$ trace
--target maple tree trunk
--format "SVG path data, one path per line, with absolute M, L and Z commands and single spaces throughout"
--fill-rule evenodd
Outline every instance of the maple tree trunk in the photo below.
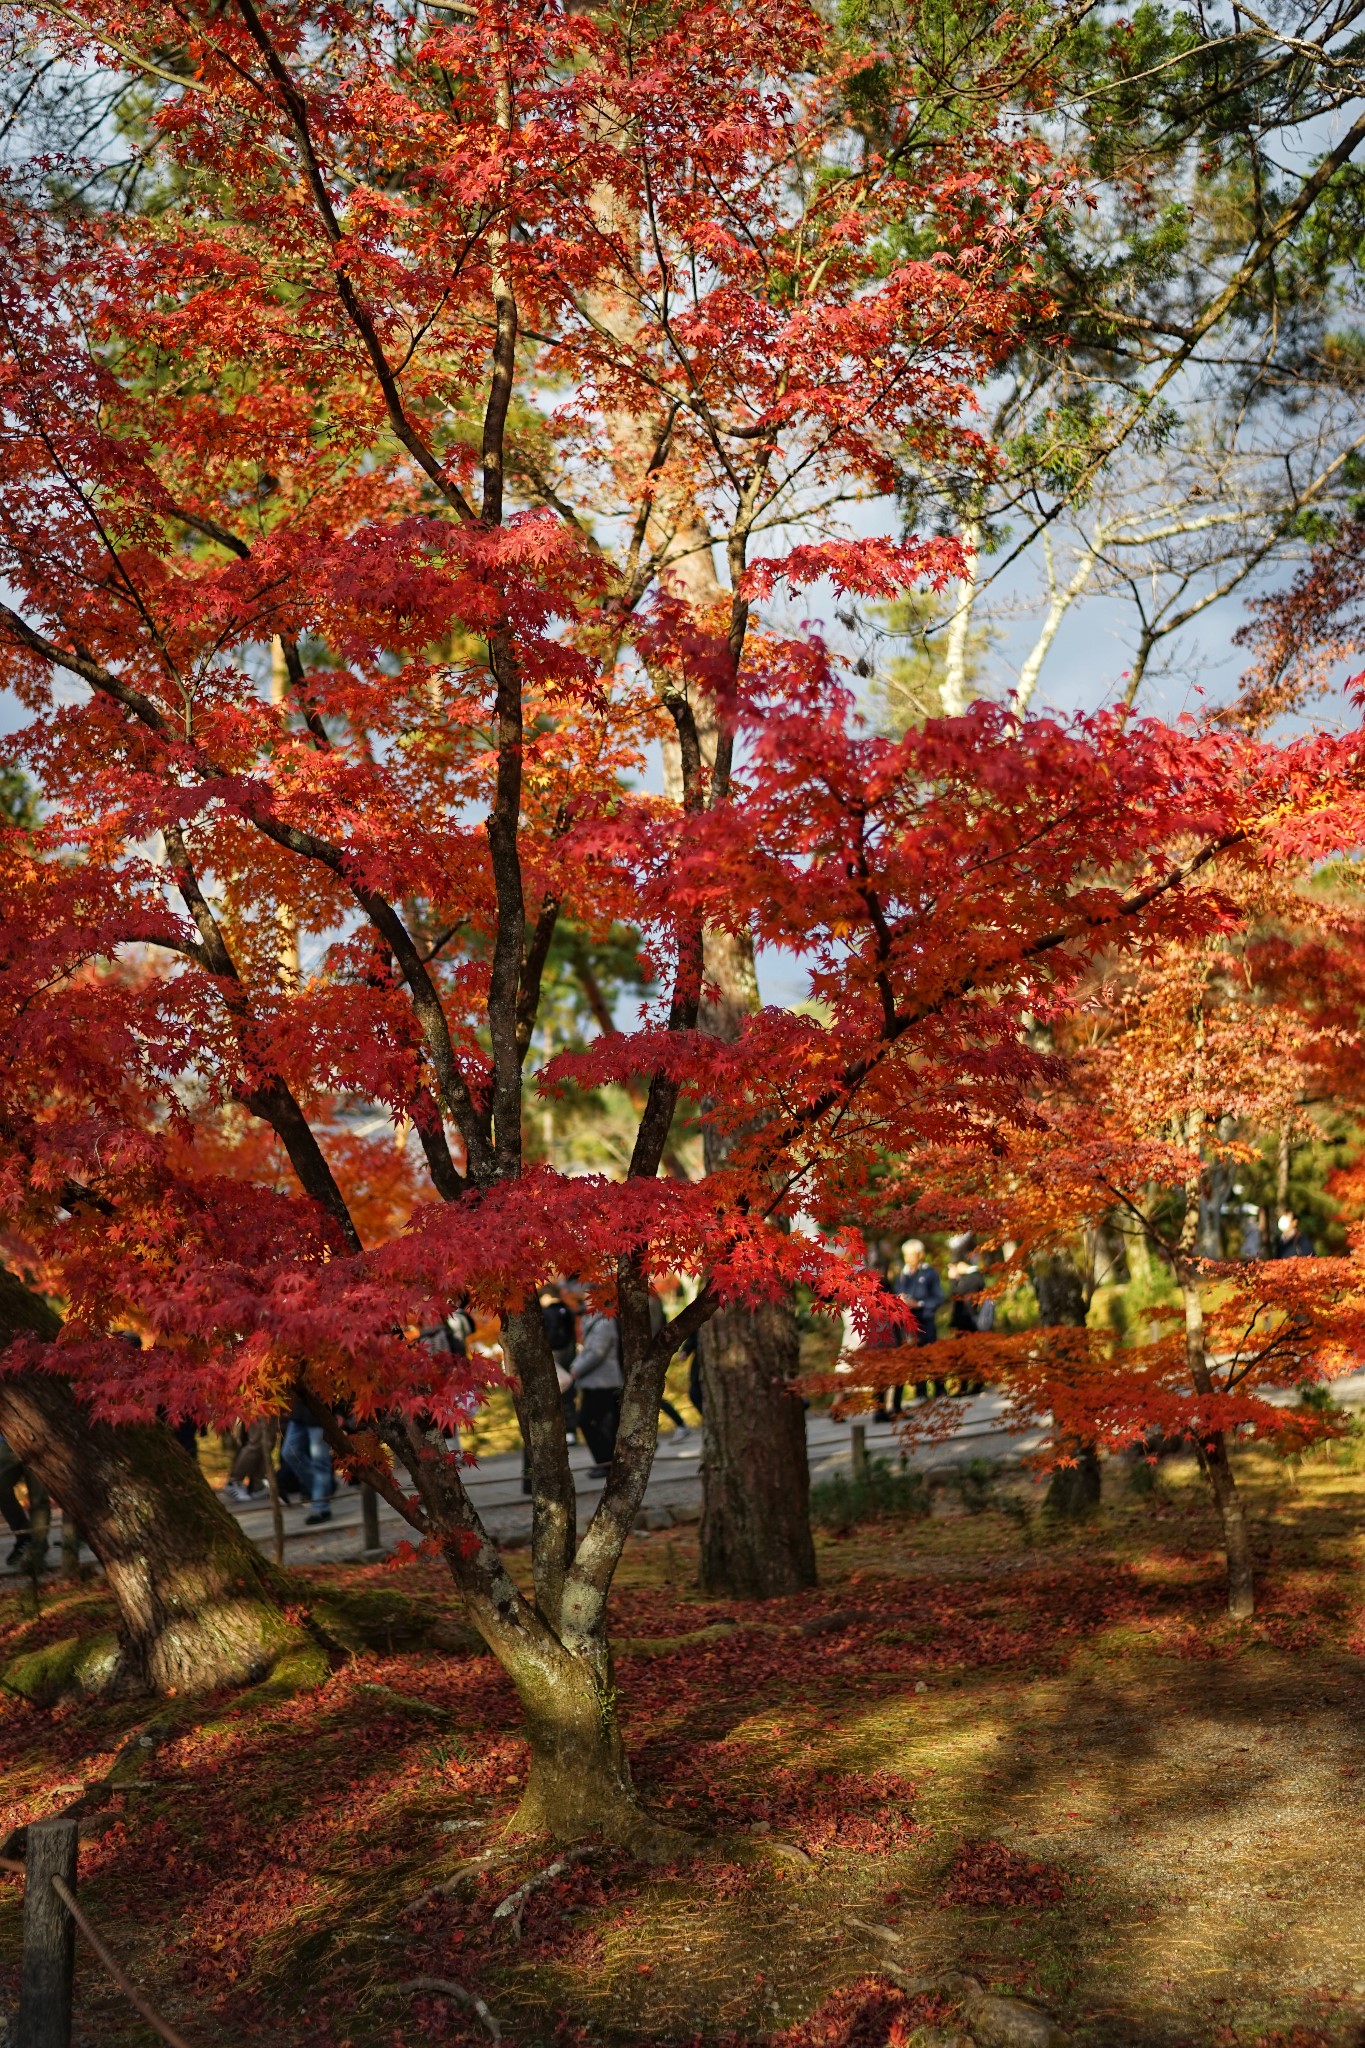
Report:
M 1071 1252 L 1067 1250 L 1041 1255 L 1030 1266 L 1030 1279 L 1038 1301 L 1040 1323 L 1044 1326 L 1083 1327 L 1086 1321 L 1086 1308 L 1083 1277 Z
M 587 1656 L 576 1656 L 559 1646 L 559 1654 L 546 1657 L 542 1651 L 501 1657 L 517 1689 L 523 1710 L 530 1755 L 529 1777 L 515 1820 L 516 1831 L 568 1841 L 591 1834 L 635 1848 L 656 1829 L 635 1792 L 615 1710 L 615 1696 L 608 1666 L 600 1676 Z
M 1249 1528 L 1229 1456 L 1225 1431 L 1215 1431 L 1197 1445 L 1200 1464 L 1207 1478 L 1221 1524 L 1227 1566 L 1228 1612 L 1235 1619 L 1250 1619 L 1255 1609 L 1254 1575 Z M 1180 1275 L 1186 1330 L 1186 1353 L 1192 1382 L 1203 1395 L 1214 1391 L 1205 1348 L 1203 1309 L 1197 1279 L 1186 1269 Z
M 504 1352 L 514 1371 L 533 1496 L 532 1596 L 512 1579 L 464 1491 L 458 1457 L 398 1426 L 390 1429 L 471 1621 L 512 1682 L 521 1706 L 530 1754 L 529 1776 L 513 1831 L 569 1842 L 589 1835 L 619 1844 L 638 1856 L 677 1855 L 683 1838 L 648 1812 L 634 1787 L 618 1721 L 607 1624 L 607 1600 L 614 1572 L 640 1505 L 651 1467 L 666 1357 L 644 1358 L 650 1335 L 648 1295 L 641 1282 L 631 1300 L 621 1421 L 608 1486 L 582 1539 L 575 1539 L 576 1499 L 566 1446 L 562 1402 L 538 1304 L 506 1314 L 502 1328 Z M 624 1324 L 629 1290 L 623 1285 L 619 1311 Z
M 789 1385 L 797 1369 L 797 1332 L 791 1307 L 785 1302 L 722 1310 L 703 1329 L 700 1340 L 704 1405 L 703 1510 L 700 1533 L 700 1584 L 705 1591 L 743 1599 L 764 1599 L 788 1594 L 816 1584 L 817 1570 L 809 1514 L 809 1479 L 803 1407 Z
M 1201 1464 L 1208 1479 L 1220 1520 L 1227 1564 L 1228 1614 L 1236 1619 L 1249 1619 L 1255 1612 L 1254 1572 L 1249 1528 L 1229 1458 L 1225 1434 L 1218 1431 L 1199 1446 Z
M 92 1418 L 64 1379 L 43 1371 L 0 1378 L 0 1434 L 80 1527 L 101 1565 L 118 1609 L 119 1687 L 179 1694 L 263 1677 L 284 1650 L 304 1642 L 304 1632 L 284 1614 L 285 1581 L 260 1555 L 169 1432 L 157 1425 L 110 1425 Z M 0 1272 L 0 1345 L 22 1332 L 52 1338 L 60 1326 L 54 1311 L 9 1274 Z
M 474 1551 L 457 1537 L 443 1546 L 468 1615 L 516 1688 L 531 1760 L 527 1782 L 511 1831 L 567 1843 L 589 1836 L 619 1844 L 640 1855 L 677 1854 L 681 1833 L 656 1821 L 643 1804 L 634 1785 L 618 1721 L 610 1652 L 604 1636 L 596 1634 L 575 1643 L 561 1613 L 557 1631 L 541 1614 L 517 1606 L 501 1583 L 504 1573 L 491 1543 Z

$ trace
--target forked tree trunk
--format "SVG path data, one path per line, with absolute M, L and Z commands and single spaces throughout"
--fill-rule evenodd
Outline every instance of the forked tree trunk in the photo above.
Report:
M 199 1691 L 262 1677 L 285 1650 L 305 1642 L 304 1632 L 284 1615 L 285 1581 L 254 1548 L 170 1433 L 157 1425 L 113 1426 L 93 1419 L 64 1379 L 36 1370 L 0 1380 L 0 1430 L 22 1463 L 39 1477 L 66 1513 L 75 1516 L 102 1568 L 117 1606 L 121 1686 L 161 1693 Z M 22 1333 L 52 1339 L 61 1325 L 51 1308 L 7 1272 L 0 1271 L 0 1349 Z
M 700 1534 L 700 1582 L 705 1591 L 749 1600 L 779 1597 L 814 1585 L 817 1571 L 809 1514 L 809 1480 L 803 1407 L 790 1389 L 798 1364 L 797 1332 L 791 1308 L 786 1302 L 723 1310 L 704 1327 L 700 1339 L 704 1408 L 703 1510 Z
M 459 1460 L 434 1439 L 421 1437 L 399 1418 L 386 1420 L 383 1434 L 412 1478 L 426 1529 L 439 1541 L 468 1617 L 517 1689 L 530 1753 L 529 1779 L 512 1829 L 565 1842 L 592 1835 L 648 1857 L 678 1855 L 686 1838 L 648 1812 L 633 1783 L 618 1720 L 607 1625 L 607 1603 L 614 1572 L 645 1493 L 657 1433 L 657 1420 L 667 1356 L 652 1349 L 648 1292 L 643 1280 L 622 1278 L 620 1310 L 625 1381 L 617 1443 L 604 1493 L 582 1538 L 575 1541 L 576 1500 L 565 1440 L 562 1403 L 538 1305 L 510 1313 L 503 1319 L 503 1349 L 515 1375 L 533 1493 L 532 1592 L 513 1581 L 464 1490 Z

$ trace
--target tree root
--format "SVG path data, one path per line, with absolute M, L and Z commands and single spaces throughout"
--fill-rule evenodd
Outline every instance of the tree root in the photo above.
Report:
M 950 1969 L 927 1975 L 914 1975 L 889 1960 L 880 1967 L 909 1996 L 937 1993 L 956 2001 L 973 2048 L 1070 2048 L 1070 2039 L 1042 2010 L 1021 1999 L 986 1993 L 978 1979 Z M 845 1925 L 899 1953 L 903 1953 L 903 1938 L 887 1926 L 846 1916 Z
M 419 1976 L 394 1985 L 394 1990 L 400 1994 L 432 1993 L 446 1997 L 477 2016 L 483 2024 L 494 2042 L 499 2043 L 502 2037 L 500 2025 L 482 1998 L 467 1991 L 453 1980 L 429 1976 Z
M 498 1851 L 490 1849 L 464 1862 L 448 1877 L 422 1893 L 403 1908 L 403 1912 L 412 1912 L 426 1904 L 450 1895 L 472 1876 L 507 1864 L 515 1860 L 515 1850 Z
M 492 1914 L 493 1920 L 510 1919 L 510 1932 L 514 1940 L 521 1938 L 524 1909 L 532 1893 L 565 1873 L 570 1867 L 599 1853 L 597 1845 L 588 1844 L 571 1849 L 527 1880 L 499 1903 Z
M 621 1850 L 639 1862 L 671 1863 L 696 1852 L 699 1842 L 690 1832 L 657 1819 L 631 1792 L 615 1793 L 597 1800 L 583 1800 L 576 1810 L 543 1804 L 533 1780 L 506 1829 L 507 1838 L 530 1845 L 541 1844 L 551 1853 L 586 1839 Z
M 416 1696 L 400 1692 L 385 1684 L 372 1681 L 363 1681 L 355 1687 L 357 1692 L 370 1696 L 398 1710 L 437 1721 L 446 1726 L 451 1726 L 452 1718 L 448 1709 Z
M 120 1676 L 121 1655 L 117 1637 L 111 1628 L 88 1635 L 70 1637 L 14 1657 L 0 1673 L 0 1687 L 35 1707 L 49 1709 L 70 1698 L 106 1696 L 116 1691 Z

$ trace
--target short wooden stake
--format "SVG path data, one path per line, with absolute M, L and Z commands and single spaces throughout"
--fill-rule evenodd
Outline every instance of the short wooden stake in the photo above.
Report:
M 856 1483 L 867 1479 L 868 1467 L 865 1424 L 853 1424 L 851 1431 L 851 1446 L 852 1476 Z
M 363 1553 L 367 1556 L 381 1553 L 381 1545 L 377 1496 L 374 1488 L 367 1483 L 362 1482 L 361 1491 Z
M 79 1828 L 75 1819 L 58 1819 L 29 1825 L 26 1835 L 22 1968 L 17 2048 L 71 2048 L 75 1923 L 51 1884 L 55 1876 L 75 1890 Z

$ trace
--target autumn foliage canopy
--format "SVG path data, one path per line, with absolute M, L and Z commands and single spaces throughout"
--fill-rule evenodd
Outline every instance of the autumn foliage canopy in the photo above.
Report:
M 797 0 L 687 1 L 657 18 L 494 0 L 409 7 L 86 0 L 33 18 L 64 62 L 141 74 L 152 195 L 137 207 L 57 202 L 50 155 L 9 173 L 0 192 L 0 668 L 25 717 L 18 745 L 44 799 L 41 824 L 7 829 L 0 858 L 0 1198 L 10 1254 L 70 1310 L 56 1361 L 110 1413 L 251 1414 L 295 1383 L 364 1414 L 462 1413 L 503 1368 L 477 1359 L 440 1376 L 414 1334 L 460 1295 L 511 1325 L 546 1275 L 572 1270 L 621 1310 L 629 1373 L 659 1368 L 641 1307 L 650 1274 L 688 1272 L 700 1288 L 669 1345 L 720 1305 L 791 1291 L 877 1319 L 877 1293 L 839 1232 L 904 1210 L 936 1159 L 969 1176 L 1016 1146 L 1053 1190 L 1131 1183 L 1141 1133 L 1062 1111 L 1070 1018 L 1105 973 L 1228 940 L 1244 926 L 1246 883 L 1356 841 L 1358 734 L 1273 743 L 1244 724 L 1028 717 L 986 702 L 895 739 L 865 727 L 828 624 L 832 603 L 881 602 L 962 568 L 955 541 L 893 532 L 887 494 L 916 458 L 990 468 L 970 395 L 1028 326 L 1047 328 L 1032 250 L 1068 179 L 985 95 L 979 120 L 945 122 L 896 46 L 858 45 Z M 584 1051 L 535 1054 L 541 980 L 558 930 L 597 938 L 624 924 L 636 931 L 654 994 Z M 527 1094 L 631 1082 L 644 1105 L 628 1174 L 571 1178 L 525 1153 Z M 799 961 L 813 1002 L 718 1025 L 714 949 L 727 939 Z M 699 1115 L 723 1141 L 715 1169 L 692 1181 L 659 1170 L 670 1129 Z

